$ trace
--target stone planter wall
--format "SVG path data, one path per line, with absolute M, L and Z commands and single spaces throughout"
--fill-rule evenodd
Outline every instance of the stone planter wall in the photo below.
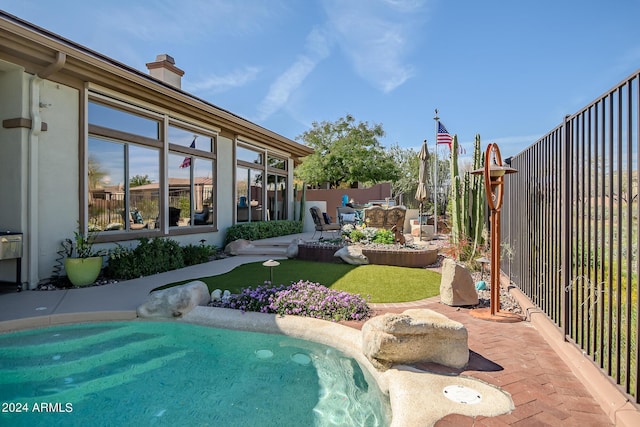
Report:
M 432 250 L 398 251 L 396 250 L 363 249 L 361 253 L 368 258 L 370 264 L 386 265 L 417 268 L 422 268 L 435 263 L 438 258 L 438 250 Z M 298 246 L 298 258 L 304 260 L 336 263 L 340 263 L 343 261 L 338 257 L 333 256 L 340 246 L 326 246 L 302 244 Z
M 370 264 L 386 265 L 416 268 L 421 268 L 433 264 L 437 261 L 438 251 L 436 250 L 401 251 L 383 250 L 377 249 L 373 250 L 363 249 L 362 253 L 369 259 Z
M 322 262 L 336 263 L 340 263 L 343 261 L 338 257 L 334 256 L 335 252 L 342 248 L 339 246 L 326 246 L 316 245 L 300 244 L 298 247 L 298 258 L 302 260 L 306 260 Z

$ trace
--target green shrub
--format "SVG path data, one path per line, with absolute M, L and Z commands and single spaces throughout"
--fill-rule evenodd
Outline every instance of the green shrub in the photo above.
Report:
M 169 239 L 156 238 L 151 240 L 147 238 L 140 238 L 138 246 L 134 249 L 129 249 L 119 246 L 110 252 L 108 259 L 108 264 L 105 270 L 105 276 L 117 279 L 130 279 L 149 275 L 181 268 L 185 266 L 184 258 L 182 249 L 176 241 Z
M 358 242 L 364 239 L 365 237 L 364 232 L 358 229 L 353 229 L 349 235 L 350 240 L 353 242 Z
M 209 245 L 198 245 L 188 244 L 190 245 L 183 246 L 182 249 L 185 266 L 195 265 L 207 262 L 209 261 L 210 257 L 214 256 L 217 252 L 217 248 L 213 246 Z
M 373 239 L 372 240 L 373 243 L 390 244 L 394 244 L 395 242 L 395 235 L 392 231 L 384 229 L 378 229 Z
M 234 225 L 228 228 L 225 239 L 225 245 L 237 239 L 256 240 L 293 234 L 302 233 L 302 222 L 298 221 L 283 220 L 277 221 L 259 221 Z

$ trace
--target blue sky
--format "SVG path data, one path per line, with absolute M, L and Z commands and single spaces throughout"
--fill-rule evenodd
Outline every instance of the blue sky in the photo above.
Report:
M 432 149 L 434 141 L 434 108 L 451 134 L 455 133 L 470 156 L 476 132 L 481 135 L 483 144 L 498 142 L 504 157 L 518 153 L 561 122 L 564 116 L 575 112 L 640 67 L 640 0 L 481 0 L 155 0 L 56 1 L 0 0 L 1 9 L 145 72 L 145 63 L 153 61 L 157 54 L 168 53 L 185 72 L 182 83 L 185 90 L 294 140 L 316 121 L 335 121 L 349 113 L 359 121 L 382 124 L 387 134 L 381 143 L 418 149 L 425 137 Z

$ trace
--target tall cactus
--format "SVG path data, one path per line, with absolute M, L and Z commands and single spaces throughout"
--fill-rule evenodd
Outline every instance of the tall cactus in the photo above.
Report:
M 474 251 L 477 246 L 483 243 L 482 233 L 485 223 L 486 212 L 485 191 L 483 183 L 483 177 L 480 175 L 473 175 L 471 184 L 472 202 L 472 235 L 474 243 Z M 483 156 L 481 150 L 480 134 L 476 134 L 475 139 L 473 159 L 473 169 L 476 170 L 483 167 Z
M 461 195 L 461 185 L 458 168 L 458 142 L 457 135 L 454 135 L 451 150 L 450 168 L 451 176 L 451 221 L 452 225 L 451 230 L 451 243 L 455 245 L 459 243 L 461 237 L 462 227 Z
M 462 182 L 461 209 L 461 236 L 470 236 L 472 231 L 470 217 L 470 206 L 471 202 L 470 195 L 471 194 L 470 175 L 468 171 L 464 173 L 464 178 Z

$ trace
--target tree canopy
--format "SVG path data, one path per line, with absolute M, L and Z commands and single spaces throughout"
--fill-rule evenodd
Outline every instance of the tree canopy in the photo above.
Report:
M 397 198 L 402 197 L 404 205 L 412 206 L 417 203 L 414 198 L 417 188 L 418 183 L 419 167 L 420 161 L 418 157 L 418 153 L 412 148 L 403 148 L 397 143 L 388 150 L 393 159 L 398 166 L 400 171 L 396 180 L 392 181 L 392 194 Z
M 315 150 L 313 154 L 306 157 L 296 171 L 297 178 L 310 184 L 321 184 L 327 182 L 333 187 L 338 187 L 343 183 L 351 184 L 358 182 L 376 183 L 386 181 L 394 181 L 399 178 L 400 172 L 392 155 L 384 149 L 377 139 L 385 135 L 382 125 L 378 124 L 371 126 L 366 122 L 356 122 L 354 117 L 348 114 L 335 122 L 312 122 L 312 128 L 296 138 Z
M 152 183 L 148 175 L 143 175 L 145 176 L 140 175 L 136 175 L 132 177 L 131 178 L 129 183 L 130 187 L 135 187 Z

